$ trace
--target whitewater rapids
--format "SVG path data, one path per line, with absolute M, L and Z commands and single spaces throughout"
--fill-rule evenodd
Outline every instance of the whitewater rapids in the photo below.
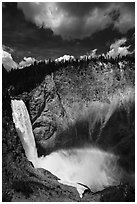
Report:
M 74 148 L 67 150 L 62 149 L 52 153 L 47 156 L 38 157 L 36 145 L 29 116 L 26 106 L 22 100 L 11 100 L 12 112 L 13 120 L 15 124 L 16 129 L 22 143 L 27 159 L 32 162 L 35 168 L 43 168 L 49 171 L 60 179 L 59 181 L 60 183 L 76 187 L 81 198 L 85 189 L 90 188 L 92 192 L 100 191 L 109 186 L 116 185 L 120 183 L 122 173 L 117 164 L 118 157 L 111 153 L 103 151 L 97 148 L 93 147 Z

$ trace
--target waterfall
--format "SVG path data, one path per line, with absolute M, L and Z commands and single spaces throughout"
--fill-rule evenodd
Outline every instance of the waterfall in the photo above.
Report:
M 18 134 L 22 143 L 27 159 L 32 162 L 35 168 L 43 168 L 49 171 L 60 179 L 59 181 L 60 183 L 76 187 L 81 197 L 86 187 L 90 188 L 93 193 L 97 191 L 102 190 L 106 187 L 119 184 L 121 177 L 122 172 L 117 166 L 117 157 L 111 153 L 103 151 L 99 149 L 94 147 L 86 148 L 85 147 L 81 148 L 75 148 L 67 150 L 62 149 L 52 153 L 47 156 L 38 157 L 37 152 L 35 141 L 30 120 L 28 112 L 26 106 L 22 100 L 11 100 L 12 111 L 13 119 Z
M 16 130 L 18 134 L 24 149 L 27 159 L 32 162 L 35 167 L 36 167 L 38 162 L 38 158 L 36 146 L 32 129 L 30 118 L 26 107 L 23 101 L 21 100 L 11 100 L 11 104 L 12 110 L 13 121 L 15 124 Z

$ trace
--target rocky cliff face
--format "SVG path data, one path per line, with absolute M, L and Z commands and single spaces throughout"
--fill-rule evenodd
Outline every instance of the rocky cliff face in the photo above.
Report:
M 127 83 L 121 88 L 121 82 L 115 81 L 112 87 L 109 83 L 107 88 L 104 80 L 98 82 L 97 76 L 92 70 L 92 78 L 90 78 L 91 69 L 88 69 L 86 74 L 77 77 L 77 73 L 73 74 L 66 69 L 63 74 L 57 73 L 53 76 L 48 75 L 43 82 L 29 93 L 24 93 L 16 98 L 23 99 L 29 112 L 35 138 L 39 155 L 45 154 L 46 155 L 59 148 L 80 147 L 89 144 L 94 144 L 99 146 L 104 149 L 112 151 L 121 156 L 119 163 L 124 168 L 130 173 L 134 172 L 134 100 L 128 101 L 125 104 L 120 102 L 115 111 L 114 111 L 109 115 L 111 101 L 105 96 L 106 92 L 109 94 L 118 88 L 125 90 Z M 75 188 L 66 186 L 58 183 L 56 178 L 48 172 L 42 169 L 35 170 L 32 166 L 26 159 L 23 149 L 11 119 L 10 120 L 6 118 L 4 125 L 4 133 L 3 141 L 4 149 L 3 154 L 5 159 L 3 164 L 4 178 L 4 183 L 6 183 L 3 188 L 3 201 L 7 201 L 7 197 L 11 201 L 55 201 L 68 201 L 91 201 L 134 201 L 134 189 L 129 185 L 121 185 L 116 187 L 108 188 L 101 192 L 94 194 L 88 190 L 86 190 L 82 199 L 79 196 Z M 91 101 L 100 101 L 97 105 L 90 107 Z M 112 91 L 111 88 L 115 85 L 118 84 Z M 107 113 L 109 117 L 106 118 Z
M 98 146 L 106 150 L 112 151 L 122 156 L 122 161 L 125 153 L 125 149 L 127 149 L 130 157 L 125 158 L 123 163 L 128 166 L 129 169 L 134 170 L 134 120 L 135 116 L 134 103 L 134 90 L 130 89 L 127 91 L 123 92 L 123 97 L 119 97 L 115 99 L 110 103 L 103 102 L 99 102 L 89 103 L 88 107 L 83 106 L 77 115 L 73 121 L 71 116 L 74 115 L 73 104 L 71 108 L 65 100 L 66 95 L 64 96 L 60 89 L 57 89 L 53 76 L 48 75 L 42 83 L 36 88 L 26 97 L 28 101 L 26 101 L 30 115 L 31 120 L 34 134 L 38 149 L 39 154 L 47 154 L 59 148 L 78 147 L 83 146 L 89 144 L 93 144 Z
M 61 100 L 56 88 L 55 83 L 52 76 L 49 75 L 45 77 L 45 79 L 40 86 L 39 86 L 30 93 L 29 108 L 30 118 L 31 118 L 34 135 L 38 146 L 39 146 L 46 151 L 42 152 L 48 153 L 48 150 L 54 148 L 56 136 L 59 132 L 61 128 L 63 129 L 67 123 L 67 116 L 64 108 L 61 102 Z
M 135 117 L 134 100 L 134 89 L 128 89 L 123 92 L 120 96 L 115 96 L 111 103 L 97 101 L 86 103 L 82 100 L 82 96 L 76 95 L 76 90 L 78 87 L 72 89 L 72 91 L 70 86 L 70 91 L 72 94 L 64 91 L 62 87 L 66 87 L 65 86 L 62 81 L 62 86 L 58 86 L 58 75 L 53 77 L 53 76 L 48 75 L 42 83 L 27 95 L 22 95 L 21 97 L 26 103 L 29 112 L 34 134 L 38 149 L 39 155 L 43 154 L 45 155 L 59 148 L 80 147 L 89 144 L 97 145 L 105 150 L 113 151 L 115 153 L 122 156 L 122 162 L 120 158 L 120 163 L 126 165 L 129 170 L 134 171 L 134 121 Z M 129 153 L 127 157 L 124 157 L 125 149 L 127 149 Z M 76 107 L 72 106 L 76 103 Z M 72 103 L 70 101 L 73 99 Z

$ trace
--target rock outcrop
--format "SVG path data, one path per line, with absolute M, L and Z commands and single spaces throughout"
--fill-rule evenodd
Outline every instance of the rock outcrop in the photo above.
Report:
M 48 75 L 42 83 L 29 94 L 29 108 L 30 118 L 32 122 L 32 124 L 33 130 L 37 145 L 38 145 L 39 149 L 43 149 L 41 151 L 46 154 L 54 147 L 56 136 L 59 132 L 62 126 L 62 129 L 67 123 L 67 116 L 65 110 L 62 105 L 61 100 L 56 88 L 53 78 L 53 76 Z

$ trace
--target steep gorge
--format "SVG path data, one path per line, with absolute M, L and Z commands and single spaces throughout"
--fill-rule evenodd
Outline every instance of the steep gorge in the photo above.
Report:
M 113 194 L 120 194 L 117 199 L 128 199 L 130 189 L 129 184 L 134 187 L 134 158 L 134 120 L 135 115 L 134 87 L 126 87 L 117 94 L 112 94 L 113 96 L 104 100 L 103 98 L 98 100 L 98 95 L 93 101 L 85 100 L 90 94 L 88 93 L 89 89 L 83 89 L 82 96 L 79 90 L 74 92 L 77 88 L 64 92 L 65 88 L 65 82 L 60 85 L 58 79 L 59 74 L 53 76 L 47 75 L 41 84 L 29 93 L 25 93 L 16 97 L 12 98 L 12 100 L 23 100 L 27 107 L 30 117 L 39 157 L 43 155 L 50 159 L 54 155 L 56 159 L 56 152 L 60 151 L 59 157 L 61 165 L 65 158 L 72 158 L 72 154 L 76 158 L 76 155 L 81 155 L 79 169 L 82 161 L 85 157 L 90 159 L 92 155 L 96 161 L 100 156 L 100 152 L 107 152 L 117 158 L 116 160 L 108 162 L 106 165 L 115 167 L 115 164 L 122 169 L 122 177 L 121 184 L 116 187 L 110 188 L 105 188 L 105 190 L 100 192 L 101 189 L 95 194 L 87 189 L 84 194 L 82 200 L 78 195 L 76 191 L 73 187 L 68 187 L 57 182 L 57 178 L 43 169 L 39 169 L 35 170 L 27 161 L 20 157 L 22 165 L 26 165 L 25 170 L 26 171 L 33 175 L 31 180 L 36 183 L 33 188 L 29 176 L 26 176 L 27 180 L 19 179 L 26 185 L 28 181 L 28 186 L 32 189 L 37 187 L 38 183 L 44 185 L 48 190 L 45 194 L 44 190 L 39 191 L 39 195 L 36 196 L 36 190 L 30 190 L 29 196 L 23 197 L 22 199 L 38 201 L 41 191 L 43 201 L 97 201 L 105 199 L 109 193 L 109 201 L 114 199 Z M 18 140 L 18 136 L 14 133 L 17 142 L 22 153 L 24 152 Z M 14 194 L 13 201 L 17 201 L 20 200 L 18 193 Z M 79 160 L 77 156 L 77 159 L 71 160 L 72 164 L 78 163 Z M 82 166 L 87 165 L 87 169 L 93 165 L 87 162 Z M 97 157 L 91 150 L 91 146 L 95 150 Z M 117 170 L 113 167 L 113 171 L 118 175 Z M 94 89 L 90 91 L 94 96 Z M 50 196 L 50 192 L 54 194 L 54 196 Z M 82 97 L 87 91 L 87 95 Z M 67 170 L 71 173 L 71 168 Z M 73 86 L 72 80 L 70 86 Z M 82 182 L 78 181 L 80 186 Z M 18 191 L 22 193 L 24 191 L 20 190 Z M 92 87 L 90 83 L 88 87 Z M 14 151 L 16 151 L 16 147 L 14 147 Z M 97 168 L 100 166 L 96 164 Z M 41 185 L 39 188 L 42 189 Z M 70 161 L 66 163 L 69 164 Z

